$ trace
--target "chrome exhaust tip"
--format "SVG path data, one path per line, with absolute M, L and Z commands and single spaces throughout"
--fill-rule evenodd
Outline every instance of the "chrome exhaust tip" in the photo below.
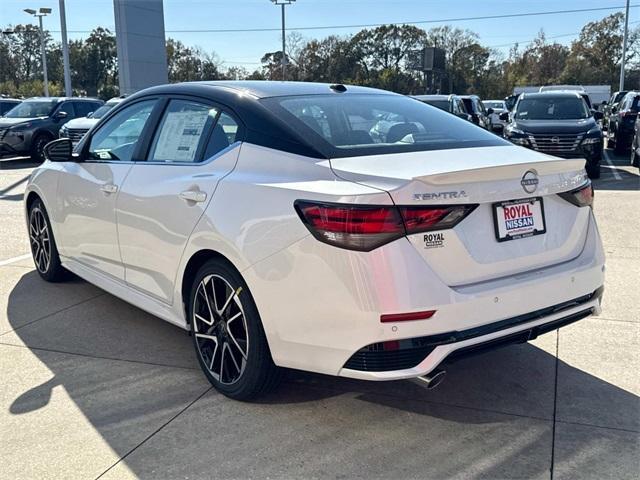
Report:
M 424 376 L 418 377 L 416 378 L 426 384 L 426 388 L 429 390 L 436 388 L 444 379 L 446 372 L 446 370 L 436 369 Z

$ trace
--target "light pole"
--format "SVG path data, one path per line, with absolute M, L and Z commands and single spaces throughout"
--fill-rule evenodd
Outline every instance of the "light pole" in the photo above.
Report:
M 282 56 L 281 60 L 282 72 L 282 81 L 286 80 L 286 70 L 285 35 L 285 6 L 291 4 L 297 0 L 270 0 L 275 5 L 281 5 L 282 30 Z
M 626 4 L 625 21 L 623 39 L 623 47 L 621 60 L 621 64 L 619 86 L 619 91 L 624 91 L 625 75 L 625 71 L 626 51 L 627 47 L 628 25 L 629 10 L 630 4 L 630 0 L 626 0 Z
M 67 38 L 66 18 L 65 7 L 65 0 L 59 0 L 59 4 L 61 28 L 63 63 L 64 76 L 65 96 L 70 97 L 72 96 L 72 87 L 70 73 L 69 48 Z
M 33 9 L 23 9 L 28 14 L 38 18 L 39 23 L 41 50 L 43 69 L 44 89 L 44 93 L 47 98 L 49 96 L 47 67 L 46 59 L 45 44 L 42 18 L 47 15 L 51 13 L 52 10 L 49 8 L 39 8 L 39 10 L 37 11 Z

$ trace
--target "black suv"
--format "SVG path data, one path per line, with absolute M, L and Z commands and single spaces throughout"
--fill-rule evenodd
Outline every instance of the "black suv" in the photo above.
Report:
M 73 118 L 85 116 L 99 108 L 104 102 L 98 99 L 59 97 L 34 97 L 24 101 L 9 111 L 4 117 L 0 118 L 0 157 L 9 156 L 31 155 L 33 159 L 40 162 L 44 161 L 43 149 L 47 143 L 58 137 L 58 131 L 62 125 Z
M 602 124 L 603 130 L 608 130 L 609 117 L 613 108 L 617 106 L 618 104 L 624 97 L 629 91 L 615 91 L 612 95 L 608 101 L 604 103 L 602 110 L 604 116 Z
M 22 102 L 22 100 L 9 98 L 5 97 L 0 97 L 0 117 L 4 115 L 10 110 Z
M 640 108 L 640 91 L 629 91 L 618 104 L 612 107 L 608 124 L 608 148 L 613 148 L 617 154 L 621 154 L 629 148 L 633 139 L 635 122 Z
M 525 93 L 520 96 L 512 112 L 503 112 L 499 118 L 511 122 L 504 128 L 504 136 L 513 143 L 551 155 L 567 158 L 585 158 L 587 174 L 592 178 L 599 178 L 603 147 L 603 134 L 596 120 L 602 119 L 602 113 L 590 110 L 581 95 L 576 92 L 557 92 Z
M 424 103 L 431 105 L 440 109 L 446 111 L 466 120 L 471 121 L 472 119 L 471 115 L 467 112 L 466 108 L 461 98 L 454 94 L 445 95 L 437 94 L 432 95 L 415 95 L 412 97 Z
M 481 127 L 490 130 L 491 128 L 491 121 L 489 116 L 493 113 L 493 108 L 486 109 L 480 98 L 476 95 L 466 95 L 461 97 L 468 113 L 471 114 L 472 122 Z

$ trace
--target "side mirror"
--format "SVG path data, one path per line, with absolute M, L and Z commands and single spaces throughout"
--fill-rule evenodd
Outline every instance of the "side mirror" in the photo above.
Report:
M 488 108 L 487 111 L 487 115 L 490 115 L 494 113 L 494 109 L 492 108 Z
M 611 113 L 615 113 L 619 110 L 618 109 L 617 105 L 615 105 L 611 107 Z
M 54 116 L 55 119 L 64 119 L 68 117 L 68 113 L 63 111 L 58 111 Z
M 44 154 L 45 158 L 53 162 L 67 162 L 74 161 L 73 154 L 73 148 L 72 141 L 67 138 L 62 138 L 49 142 L 44 148 Z
M 503 121 L 509 121 L 509 112 L 503 112 L 499 114 L 499 119 Z
M 86 118 L 91 118 L 94 112 L 92 111 L 93 112 L 89 112 L 86 116 Z
M 592 110 L 592 114 L 595 119 L 598 120 L 602 120 L 604 116 L 602 112 L 596 110 Z

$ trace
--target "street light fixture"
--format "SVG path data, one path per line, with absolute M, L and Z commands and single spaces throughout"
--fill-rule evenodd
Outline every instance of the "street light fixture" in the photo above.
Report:
M 281 5 L 282 30 L 282 56 L 281 60 L 282 72 L 282 81 L 286 80 L 286 56 L 285 49 L 286 45 L 285 36 L 285 6 L 290 5 L 297 0 L 269 0 L 275 5 Z
M 44 89 L 44 93 L 47 98 L 49 96 L 47 68 L 44 37 L 43 24 L 42 18 L 52 12 L 52 8 L 39 8 L 39 12 L 33 9 L 24 9 L 24 12 L 28 14 L 38 18 L 40 35 L 41 51 L 43 69 Z

